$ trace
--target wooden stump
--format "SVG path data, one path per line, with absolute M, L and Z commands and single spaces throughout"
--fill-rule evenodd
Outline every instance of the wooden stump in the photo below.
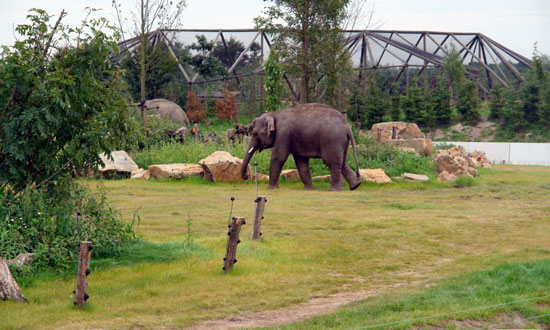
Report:
M 0 258 L 0 299 L 4 300 L 27 301 L 17 283 L 13 277 L 9 268 L 7 259 Z
M 237 262 L 236 255 L 237 246 L 240 242 L 239 236 L 240 230 L 242 225 L 246 224 L 244 217 L 234 217 L 232 223 L 229 228 L 228 236 L 229 236 L 228 240 L 226 256 L 224 259 L 224 265 L 223 269 L 226 274 L 231 271 L 235 262 Z
M 261 231 L 261 223 L 264 217 L 263 216 L 264 209 L 266 201 L 267 201 L 265 196 L 259 196 L 255 201 L 256 205 L 255 216 L 253 230 L 253 235 L 252 239 L 255 240 L 259 239 L 262 234 Z
M 88 282 L 87 278 L 90 273 L 89 264 L 92 247 L 91 242 L 87 241 L 80 242 L 79 251 L 77 278 L 77 282 L 75 292 L 75 299 L 74 304 L 80 306 L 86 306 L 86 302 L 89 297 L 87 293 Z

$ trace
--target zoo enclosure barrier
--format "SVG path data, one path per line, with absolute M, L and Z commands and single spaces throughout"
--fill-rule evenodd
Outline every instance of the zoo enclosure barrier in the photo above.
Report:
M 550 166 L 550 143 L 526 143 L 504 142 L 433 142 L 434 146 L 449 145 L 462 146 L 466 152 L 483 151 L 491 163 L 496 164 L 529 165 L 535 165 Z

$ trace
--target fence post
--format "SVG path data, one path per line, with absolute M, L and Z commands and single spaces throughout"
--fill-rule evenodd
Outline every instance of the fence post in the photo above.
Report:
M 89 264 L 92 247 L 91 242 L 87 241 L 81 241 L 79 247 L 78 269 L 77 274 L 77 282 L 75 292 L 75 299 L 74 304 L 80 306 L 86 306 L 86 302 L 90 296 L 87 293 L 88 282 L 87 278 L 90 273 Z
M 242 225 L 246 224 L 244 217 L 233 217 L 231 226 L 229 225 L 228 239 L 226 255 L 224 259 L 224 265 L 223 269 L 226 274 L 231 271 L 235 262 L 237 262 L 236 255 L 237 246 L 240 242 L 239 236 L 240 230 Z
M 262 234 L 261 231 L 261 223 L 264 217 L 263 218 L 264 207 L 265 209 L 265 204 L 267 200 L 265 196 L 260 196 L 255 200 L 256 206 L 255 215 L 253 229 L 253 235 L 252 240 L 256 240 L 259 239 Z

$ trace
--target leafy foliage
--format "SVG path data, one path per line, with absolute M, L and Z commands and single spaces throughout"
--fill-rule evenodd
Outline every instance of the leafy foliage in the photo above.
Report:
M 319 99 L 317 85 L 320 77 L 325 77 L 327 82 L 325 95 L 328 103 L 334 105 L 335 91 L 340 75 L 349 70 L 349 55 L 345 47 L 342 47 L 344 36 L 341 30 L 341 24 L 345 17 L 349 0 L 327 1 L 304 1 L 298 2 L 286 0 L 271 0 L 271 5 L 266 8 L 265 16 L 255 18 L 256 26 L 272 36 L 272 49 L 280 55 L 285 70 L 291 77 L 299 78 L 301 82 L 300 97 L 301 101 L 305 103 L 310 101 L 310 96 Z
M 478 123 L 480 119 L 479 106 L 479 100 L 477 96 L 477 85 L 473 82 L 466 80 L 460 85 L 459 99 L 457 105 L 456 105 L 458 113 L 462 116 L 462 121 L 470 125 L 474 125 Z
M 3 206 L 0 210 L 0 250 L 3 258 L 12 258 L 23 252 L 29 252 L 36 253 L 36 259 L 31 265 L 32 269 L 43 268 L 52 268 L 59 272 L 67 271 L 76 259 L 78 243 L 79 239 L 92 241 L 94 248 L 94 256 L 100 257 L 116 255 L 126 244 L 135 239 L 134 233 L 131 225 L 126 225 L 120 221 L 118 213 L 107 205 L 105 193 L 94 195 L 87 192 L 82 186 L 68 183 L 63 185 L 58 185 L 55 190 L 45 191 L 38 191 L 28 187 L 20 199 L 5 192 L 0 192 L 0 202 Z M 81 215 L 80 227 L 76 219 L 77 210 Z
M 283 97 L 284 89 L 281 79 L 284 73 L 282 66 L 279 63 L 279 57 L 276 52 L 272 51 L 264 65 L 265 74 L 264 77 L 264 86 L 266 93 L 266 99 L 264 105 L 264 111 L 278 111 L 281 107 L 281 98 Z
M 61 24 L 49 25 L 50 16 L 44 10 L 34 9 L 29 16 L 30 24 L 17 26 L 16 30 L 23 37 L 11 48 L 4 47 L 1 57 L 0 70 L 0 103 L 3 107 L 0 117 L 0 184 L 16 194 L 31 184 L 37 188 L 54 182 L 56 176 L 70 173 L 73 168 L 79 169 L 85 166 L 97 166 L 100 162 L 99 153 L 113 151 L 124 140 L 128 132 L 128 111 L 126 101 L 120 94 L 121 70 L 112 64 L 110 56 L 117 53 L 116 34 L 108 36 L 110 28 L 104 19 L 85 22 L 82 28 L 71 29 Z M 74 38 L 77 46 L 68 46 L 52 57 L 51 45 Z

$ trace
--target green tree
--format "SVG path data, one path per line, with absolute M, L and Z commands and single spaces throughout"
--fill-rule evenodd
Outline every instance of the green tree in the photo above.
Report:
M 264 17 L 257 17 L 255 21 L 258 28 L 265 31 L 272 36 L 272 47 L 279 55 L 285 65 L 284 69 L 289 75 L 300 79 L 300 102 L 305 103 L 310 102 L 310 96 L 315 94 L 317 83 L 321 77 L 327 78 L 326 93 L 329 103 L 334 104 L 335 91 L 340 74 L 349 70 L 349 56 L 345 47 L 342 47 L 345 38 L 340 27 L 346 16 L 346 9 L 350 0 L 333 0 L 329 1 L 311 0 L 300 1 L 286 0 L 271 0 L 271 5 L 267 7 Z
M 432 93 L 432 97 L 431 99 L 434 117 L 436 125 L 446 125 L 450 124 L 452 117 L 452 111 L 450 103 L 450 94 L 447 85 L 443 79 L 439 79 L 435 89 Z
M 15 28 L 21 37 L 12 48 L 3 47 L 0 64 L 0 102 L 3 106 L 0 116 L 0 186 L 17 195 L 29 186 L 35 188 L 54 187 L 59 178 L 85 166 L 96 166 L 101 163 L 98 153 L 108 153 L 124 141 L 128 131 L 128 109 L 126 101 L 120 94 L 122 73 L 119 67 L 113 65 L 111 59 L 119 50 L 115 40 L 117 36 L 104 19 L 85 22 L 82 28 L 71 29 L 60 23 L 64 13 L 53 27 L 49 22 L 50 16 L 43 10 L 33 9 L 28 17 L 31 23 Z M 64 47 L 56 56 L 52 56 L 53 46 L 72 38 L 76 45 Z
M 448 80 L 448 84 L 451 95 L 451 100 L 454 100 L 459 94 L 460 89 L 465 76 L 465 70 L 460 53 L 458 51 L 453 43 L 451 43 L 451 47 L 446 47 L 442 65 L 444 74 Z
M 518 94 L 515 90 L 510 89 L 506 89 L 504 92 L 505 99 L 506 99 L 502 114 L 502 127 L 506 130 L 514 132 L 520 132 L 528 126 L 524 116 L 523 110 L 523 106 L 520 98 Z
M 376 83 L 374 76 L 370 81 L 367 89 L 365 115 L 365 126 L 370 129 L 372 125 L 383 121 L 384 116 L 386 111 L 386 103 L 383 101 L 386 99 L 383 94 L 383 93 Z
M 147 61 L 151 64 L 146 66 L 146 75 L 147 79 L 145 82 L 145 99 L 151 99 L 159 97 L 160 91 L 170 82 L 176 78 L 179 73 L 176 60 L 171 56 L 165 47 L 154 47 L 148 42 L 145 43 L 147 49 L 145 52 Z M 126 71 L 125 78 L 128 84 L 128 89 L 133 99 L 137 100 L 141 98 L 141 68 L 139 63 L 141 63 L 141 51 L 136 51 L 134 58 L 126 57 L 122 62 L 122 66 Z
M 523 111 L 526 121 L 531 124 L 537 124 L 541 118 L 539 109 L 543 106 L 544 99 L 543 96 L 543 91 L 549 86 L 549 80 L 548 73 L 544 70 L 541 58 L 536 49 L 535 48 L 532 61 L 532 68 L 527 73 L 525 81 L 520 91 L 521 99 L 523 106 Z
M 391 99 L 391 111 L 390 115 L 392 120 L 395 121 L 400 121 L 401 119 L 400 94 L 399 96 L 397 84 L 394 83 L 393 85 Z
M 264 77 L 264 86 L 266 93 L 266 99 L 264 103 L 264 111 L 278 111 L 281 107 L 281 99 L 283 96 L 284 91 L 284 87 L 282 83 L 282 77 L 284 72 L 282 67 L 279 63 L 279 58 L 276 52 L 272 51 L 264 65 L 265 74 Z
M 206 55 L 214 49 L 214 41 L 208 41 L 204 35 L 197 35 L 196 37 L 197 41 L 189 46 L 187 48 L 183 53 L 183 61 L 189 65 L 193 66 L 195 72 L 199 73 L 202 78 L 208 78 L 224 76 L 228 75 L 228 72 L 225 66 L 218 58 Z
M 401 101 L 401 106 L 404 112 L 406 120 L 412 122 L 419 124 L 424 124 L 426 116 L 426 108 L 425 99 L 423 95 L 422 88 L 418 86 L 418 77 L 414 77 L 409 87 L 407 96 L 402 96 Z
M 140 39 L 139 48 L 140 88 L 140 101 L 145 100 L 147 95 L 146 85 L 147 73 L 150 69 L 156 65 L 152 58 L 156 48 L 148 47 L 147 37 L 151 32 L 157 28 L 172 28 L 180 24 L 180 17 L 186 6 L 186 0 L 138 0 L 135 4 L 135 11 L 127 10 L 122 10 L 121 3 L 117 0 L 112 0 L 112 4 L 115 10 L 119 26 L 121 32 L 131 30 L 125 26 L 128 20 L 132 20 L 134 27 L 133 35 Z M 147 118 L 145 109 L 142 107 L 142 118 L 144 126 L 147 126 Z M 124 13 L 128 13 L 130 17 L 124 17 Z
M 471 81 L 465 80 L 461 85 L 459 92 L 459 99 L 456 108 L 461 117 L 461 120 L 465 122 L 470 125 L 474 125 L 478 123 L 480 119 L 479 104 L 479 99 L 477 95 L 477 87 L 476 83 Z
M 489 105 L 490 109 L 490 113 L 489 118 L 495 120 L 501 119 L 503 114 L 503 110 L 506 105 L 502 87 L 496 85 L 491 91 L 490 96 L 491 96 Z
M 352 89 L 350 98 L 348 101 L 348 105 L 346 113 L 349 119 L 353 122 L 359 122 L 363 124 L 365 117 L 365 112 L 367 103 L 365 98 L 361 94 L 361 90 L 356 87 Z

